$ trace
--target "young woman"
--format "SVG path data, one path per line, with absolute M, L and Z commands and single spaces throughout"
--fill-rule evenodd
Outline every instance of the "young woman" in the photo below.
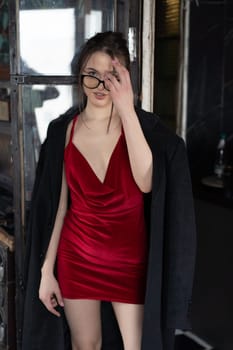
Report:
M 68 349 L 64 336 L 65 320 L 67 321 L 73 350 L 122 349 L 127 350 L 172 349 L 175 328 L 187 328 L 187 309 L 191 294 L 195 241 L 191 188 L 183 141 L 163 127 L 156 116 L 135 109 L 129 70 L 129 55 L 126 42 L 120 33 L 107 32 L 97 34 L 86 42 L 79 55 L 77 73 L 82 104 L 81 108 L 70 111 L 50 125 L 46 142 L 42 147 L 34 190 L 28 240 L 27 262 L 34 265 L 28 267 L 23 340 L 23 349 Z M 111 305 L 120 333 L 122 344 L 115 336 L 108 326 L 113 320 L 108 312 L 102 310 L 104 301 Z M 37 329 L 31 313 L 33 305 L 39 310 L 38 319 L 42 324 L 42 329 Z M 39 216 L 45 222 L 39 223 Z

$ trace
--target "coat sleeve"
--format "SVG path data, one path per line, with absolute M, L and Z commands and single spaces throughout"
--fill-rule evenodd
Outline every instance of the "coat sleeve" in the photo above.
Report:
M 42 172 L 43 172 L 45 155 L 46 152 L 47 138 L 41 146 L 40 152 L 39 159 L 36 170 L 34 186 L 33 187 L 32 197 L 30 206 L 30 210 L 28 220 L 28 225 L 26 229 L 26 236 L 25 240 L 26 246 L 25 250 L 24 263 L 24 283 L 26 284 L 28 272 L 29 263 L 30 259 L 30 254 L 32 238 L 32 232 L 33 234 L 32 226 L 33 208 L 33 204 L 36 198 L 37 192 L 40 185 L 40 181 Z
M 163 282 L 165 286 L 163 296 L 163 303 L 165 310 L 165 324 L 167 328 L 182 329 L 190 329 L 190 310 L 194 272 L 196 244 L 196 233 L 191 182 L 185 145 L 182 139 L 177 137 L 177 144 L 175 150 L 170 157 L 167 166 L 167 183 L 166 200 L 165 217 L 164 258 L 164 278 Z
M 45 191 L 40 190 L 45 187 L 45 181 L 47 169 L 48 159 L 49 137 L 51 126 L 51 122 L 48 128 L 46 140 L 41 145 L 38 163 L 36 169 L 35 178 L 30 206 L 29 212 L 28 214 L 26 231 L 25 244 L 24 268 L 24 281 L 25 285 L 27 282 L 29 263 L 30 265 L 30 258 L 32 247 L 32 242 L 36 235 L 35 230 L 35 223 L 34 225 L 35 217 L 40 213 L 40 207 L 38 204 L 38 196 L 42 196 L 39 194 Z M 39 250 L 39 244 L 38 246 L 38 252 Z M 36 238 L 39 240 L 39 237 Z

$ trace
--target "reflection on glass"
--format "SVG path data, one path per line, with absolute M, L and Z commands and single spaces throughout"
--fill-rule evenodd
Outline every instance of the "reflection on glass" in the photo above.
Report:
M 9 19 L 8 2 L 6 1 L 0 1 L 0 80 L 9 80 Z
M 6 133 L 1 129 L 0 136 L 0 226 L 5 229 L 9 233 L 13 233 L 14 216 L 13 207 L 13 193 L 12 170 L 12 158 L 11 139 L 11 135 Z
M 11 136 L 1 132 L 0 135 L 0 183 L 4 183 L 7 188 L 11 187 L 12 181 L 12 165 L 11 144 Z
M 6 87 L 1 87 L 0 85 L 0 121 L 10 121 L 10 89 Z
M 71 69 L 70 65 L 75 52 L 77 52 L 86 39 L 98 32 L 114 29 L 114 1 L 105 0 L 87 1 L 38 1 L 20 0 L 20 15 L 19 19 L 20 39 L 21 67 L 21 72 L 32 75 L 71 75 Z
M 25 154 L 24 158 L 25 180 L 25 191 L 26 201 L 30 201 L 36 167 L 38 160 L 41 143 L 45 140 L 48 126 L 50 122 L 71 107 L 77 103 L 73 99 L 77 96 L 73 92 L 74 87 L 67 85 L 55 85 L 57 86 L 46 85 L 48 86 L 36 85 L 31 86 L 27 85 L 22 88 L 23 105 L 24 137 L 24 150 Z

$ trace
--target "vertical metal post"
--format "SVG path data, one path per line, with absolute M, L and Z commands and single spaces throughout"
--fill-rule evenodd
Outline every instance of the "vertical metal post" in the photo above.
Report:
M 10 54 L 10 65 L 11 79 L 10 83 L 11 91 L 11 120 L 12 142 L 13 170 L 13 190 L 14 212 L 14 228 L 15 250 L 15 273 L 16 279 L 15 283 L 16 287 L 15 303 L 16 311 L 16 332 L 17 350 L 20 350 L 21 346 L 22 323 L 23 295 L 22 291 L 23 285 L 22 281 L 23 269 L 23 259 L 24 239 L 23 235 L 24 217 L 23 207 L 24 209 L 23 182 L 22 184 L 24 178 L 22 173 L 23 169 L 22 142 L 22 111 L 19 107 L 20 103 L 19 88 L 16 77 L 19 73 L 19 43 L 17 35 L 18 31 L 17 29 L 18 25 L 19 11 L 19 5 L 18 1 L 9 1 L 9 17 L 10 21 L 9 26 Z
M 153 0 L 143 1 L 143 21 L 142 44 L 142 108 L 148 111 L 153 111 L 154 99 L 154 63 L 155 41 L 155 1 Z
M 186 139 L 187 123 L 188 94 L 188 74 L 189 52 L 189 42 L 190 20 L 190 0 L 182 0 L 181 3 L 180 17 L 181 25 L 181 44 L 180 57 L 179 80 L 178 102 L 177 115 L 177 132 L 184 140 Z

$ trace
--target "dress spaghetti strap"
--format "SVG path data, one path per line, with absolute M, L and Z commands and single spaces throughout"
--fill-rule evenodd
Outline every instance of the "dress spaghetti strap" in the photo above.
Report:
M 72 126 L 70 134 L 70 138 L 68 143 L 67 146 L 72 142 L 74 130 L 75 125 L 78 118 L 78 115 L 74 117 L 72 122 Z

